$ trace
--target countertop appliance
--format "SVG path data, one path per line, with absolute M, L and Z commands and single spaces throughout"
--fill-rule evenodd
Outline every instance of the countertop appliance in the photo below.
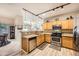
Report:
M 52 27 L 52 31 L 51 38 L 52 36 L 51 44 L 54 45 L 61 47 L 61 39 L 62 35 L 61 28 L 62 30 L 61 26 L 57 25 L 55 25 Z
M 73 33 L 74 31 L 74 42 L 73 40 L 74 45 L 74 49 L 78 51 L 79 51 L 79 32 L 78 28 L 79 30 L 78 26 L 75 26 L 74 29 Z

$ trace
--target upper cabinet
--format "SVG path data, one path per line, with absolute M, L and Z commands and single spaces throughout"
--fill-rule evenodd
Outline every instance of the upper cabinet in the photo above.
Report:
M 52 29 L 53 25 L 61 25 L 61 21 L 54 21 L 50 22 L 47 22 L 43 24 L 43 28 L 44 30 L 47 29 Z
M 73 20 L 65 20 L 63 21 L 62 22 L 62 29 L 73 29 Z
M 68 20 L 61 21 L 62 23 L 62 29 L 68 29 L 69 27 L 68 26 L 68 22 L 69 24 Z
M 47 29 L 47 23 L 43 23 L 43 26 L 42 26 L 44 30 Z
M 73 29 L 74 24 L 73 20 L 68 20 L 68 29 Z
M 53 22 L 47 22 L 43 24 L 43 28 L 44 30 L 47 29 L 52 29 Z
M 47 25 L 47 29 L 52 29 L 53 22 L 48 22 Z
M 59 20 L 57 21 L 53 21 L 53 25 L 61 25 L 61 21 Z
M 43 24 L 43 28 L 44 30 L 47 29 L 52 29 L 53 25 L 58 25 L 62 26 L 62 29 L 73 29 L 73 20 L 66 20 L 60 21 L 61 20 L 57 21 L 47 22 Z

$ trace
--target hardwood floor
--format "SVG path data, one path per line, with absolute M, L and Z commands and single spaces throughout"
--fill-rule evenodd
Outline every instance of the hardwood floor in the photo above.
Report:
M 20 55 L 25 56 L 79 56 L 79 52 L 74 51 L 74 50 L 63 48 L 60 49 L 62 50 L 58 50 L 54 48 L 52 48 L 51 49 L 50 44 L 46 44 L 44 48 L 42 49 L 39 48 L 39 47 L 34 50 L 30 53 L 29 54 L 25 53 L 22 53 L 22 50 L 21 52 L 22 54 Z

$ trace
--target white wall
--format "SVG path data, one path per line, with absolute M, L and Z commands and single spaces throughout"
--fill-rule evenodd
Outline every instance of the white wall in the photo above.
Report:
M 15 20 L 14 23 L 16 25 L 23 25 L 23 23 L 22 16 L 17 16 L 13 19 Z
M 79 11 L 76 11 L 68 13 L 58 15 L 53 17 L 50 17 L 44 20 L 56 20 L 54 19 L 59 18 L 59 20 L 66 20 L 67 17 L 72 16 L 74 17 L 75 16 L 79 14 Z
M 17 42 L 18 40 L 18 42 L 20 45 L 21 47 L 21 31 L 17 29 L 18 25 L 22 25 L 23 21 L 22 16 L 17 16 L 14 18 L 15 22 L 14 20 L 15 30 L 15 38 Z
M 0 23 L 13 25 L 14 24 L 14 20 L 10 18 L 6 17 L 4 17 L 0 16 Z

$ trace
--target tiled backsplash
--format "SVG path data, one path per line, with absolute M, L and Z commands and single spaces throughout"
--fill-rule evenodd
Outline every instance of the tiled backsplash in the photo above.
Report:
M 72 34 L 73 33 L 73 29 L 65 29 L 61 31 L 63 32 L 61 33 L 71 33 Z
M 52 33 L 53 30 L 51 29 L 47 29 L 49 30 L 44 30 L 44 33 Z

